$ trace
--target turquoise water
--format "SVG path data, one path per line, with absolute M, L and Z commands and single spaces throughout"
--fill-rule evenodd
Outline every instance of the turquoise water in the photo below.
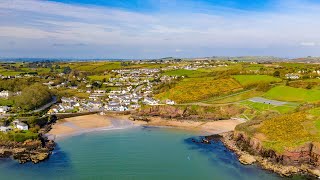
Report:
M 236 156 L 225 148 L 219 141 L 208 145 L 192 143 L 191 138 L 197 138 L 197 136 L 189 132 L 170 129 L 158 128 L 134 128 L 124 130 L 105 131 L 85 134 L 77 136 L 65 138 L 58 141 L 58 146 L 49 160 L 39 164 L 27 164 L 21 165 L 11 160 L 4 160 L 0 161 L 0 175 L 1 179 L 98 179 L 135 179 L 139 180 L 148 179 L 156 180 L 171 179 L 191 179 L 204 180 L 209 179 L 230 180 L 235 179 L 239 180 L 243 179 L 247 180 L 264 179 L 281 179 L 276 175 L 253 166 L 243 166 L 236 160 Z

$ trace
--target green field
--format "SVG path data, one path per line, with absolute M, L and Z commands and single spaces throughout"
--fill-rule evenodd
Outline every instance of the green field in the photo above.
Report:
M 254 90 L 249 90 L 241 92 L 240 92 L 233 94 L 225 96 L 220 97 L 216 98 L 218 97 L 211 98 L 207 100 L 203 101 L 203 102 L 211 104 L 218 104 L 231 103 L 240 101 L 248 99 L 254 97 L 260 96 L 264 94 L 263 92 Z
M 279 82 L 283 81 L 279 78 L 273 77 L 274 76 L 262 75 L 235 75 L 231 77 L 235 78 L 242 86 L 247 86 L 260 83 L 269 83 Z
M 0 98 L 0 106 L 12 106 L 14 104 L 13 100 L 9 99 Z
M 179 82 L 172 88 L 167 91 L 161 93 L 156 95 L 156 99 L 157 98 L 162 100 L 169 99 L 173 100 L 179 103 L 183 103 L 194 102 L 198 101 L 215 96 L 231 93 L 234 91 L 241 90 L 241 86 L 238 82 L 231 78 L 221 79 L 216 80 L 216 79 L 209 77 L 203 78 L 186 78 Z
M 173 70 L 164 72 L 163 75 L 174 76 L 179 76 L 192 77 L 196 77 L 205 76 L 207 73 L 196 70 L 191 70 L 180 69 L 176 70 Z
M 264 96 L 265 97 L 271 99 L 279 100 L 282 101 L 301 102 L 313 102 L 320 101 L 320 90 L 311 89 L 311 90 L 304 89 L 300 88 L 295 88 L 287 86 L 276 86 L 268 91 Z
M 103 79 L 106 79 L 108 81 L 110 77 L 110 75 L 91 75 L 93 76 L 88 76 L 88 79 L 94 81 L 103 81 Z
M 264 111 L 268 111 L 273 110 L 271 111 L 276 111 L 282 114 L 285 113 L 292 112 L 295 108 L 296 110 L 297 105 L 286 105 L 278 106 L 272 105 L 261 103 L 256 102 L 252 102 L 248 100 L 249 101 L 244 101 L 240 103 L 244 105 L 245 105 L 253 109 L 261 112 Z

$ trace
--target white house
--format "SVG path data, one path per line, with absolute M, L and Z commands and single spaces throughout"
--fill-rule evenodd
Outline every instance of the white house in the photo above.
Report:
M 0 97 L 3 98 L 8 98 L 10 94 L 10 92 L 8 91 L 1 91 L 0 93 Z
M 128 109 L 127 107 L 120 105 L 108 105 L 105 107 L 107 111 L 122 111 L 120 112 L 125 111 L 129 110 Z
M 28 125 L 24 123 L 20 122 L 21 123 L 17 123 L 16 128 L 17 128 L 21 130 L 28 130 Z
M 5 113 L 10 110 L 10 107 L 6 106 L 0 106 L 0 113 Z
M 166 104 L 169 105 L 174 105 L 176 103 L 173 101 L 168 99 L 167 101 L 166 99 Z
M 7 132 L 11 130 L 12 130 L 12 128 L 7 126 L 0 126 L 0 131 L 3 132 Z
M 298 79 L 301 77 L 299 75 L 293 74 L 287 74 L 285 75 L 287 79 Z
M 155 100 L 151 98 L 145 97 L 147 98 L 144 98 L 143 102 L 148 105 L 158 105 L 158 101 Z
M 28 125 L 24 123 L 19 120 L 15 120 L 11 123 L 13 124 L 15 128 L 22 130 L 28 130 Z

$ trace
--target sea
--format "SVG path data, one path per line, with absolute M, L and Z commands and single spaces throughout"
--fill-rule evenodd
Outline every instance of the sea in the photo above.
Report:
M 88 179 L 129 180 L 263 180 L 284 179 L 276 174 L 269 171 L 263 170 L 255 165 L 246 166 L 239 163 L 235 154 L 227 149 L 220 141 L 213 141 L 209 144 L 196 143 L 194 140 L 200 140 L 201 136 L 193 132 L 169 128 L 147 127 L 133 127 L 135 128 L 100 131 L 87 133 L 74 136 L 65 137 L 57 140 L 57 146 L 50 158 L 47 160 L 38 164 L 34 164 L 30 163 L 22 164 L 10 159 L 0 159 L 0 179 L 6 179 L 13 180 L 18 179 L 28 180 L 73 179 L 71 180 Z M 301 179 L 297 177 L 292 179 Z

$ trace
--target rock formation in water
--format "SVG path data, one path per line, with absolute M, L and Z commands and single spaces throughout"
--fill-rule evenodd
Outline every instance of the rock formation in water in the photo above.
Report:
M 0 157 L 3 158 L 7 158 L 11 157 L 14 159 L 19 161 L 19 163 L 23 163 L 30 162 L 37 163 L 44 160 L 48 158 L 54 148 L 55 144 L 54 142 L 50 140 L 43 139 L 41 140 L 27 140 L 23 142 L 14 142 L 12 141 L 0 142 Z

